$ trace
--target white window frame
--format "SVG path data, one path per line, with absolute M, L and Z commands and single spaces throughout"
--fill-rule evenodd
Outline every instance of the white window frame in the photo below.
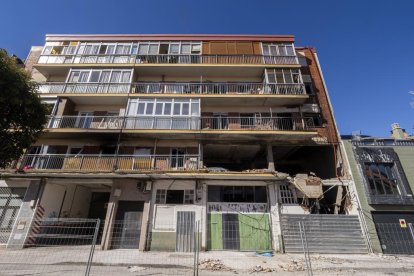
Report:
M 70 69 L 70 70 L 66 78 L 66 83 L 77 83 L 84 84 L 88 83 L 95 84 L 103 83 L 100 81 L 102 74 L 102 72 L 110 72 L 109 79 L 108 77 L 108 82 L 104 82 L 107 83 L 111 83 L 111 80 L 113 72 L 121 72 L 121 76 L 120 80 L 122 80 L 122 75 L 125 71 L 130 73 L 129 80 L 126 82 L 112 82 L 118 84 L 129 84 L 132 82 L 133 74 L 133 69 Z M 73 72 L 88 72 L 88 78 L 87 82 L 69 82 L 69 81 Z M 99 81 L 97 82 L 90 82 L 92 74 L 93 71 L 99 71 Z
M 279 68 L 270 68 L 272 69 L 266 68 L 265 71 L 265 82 L 269 84 L 303 84 L 303 79 L 301 73 L 302 72 L 298 69 L 293 69 Z M 292 76 L 296 75 L 296 72 L 294 72 L 294 70 L 296 71 L 297 70 L 297 74 L 299 75 L 299 81 L 298 83 L 292 82 L 286 82 L 285 73 L 286 70 L 291 76 L 292 80 L 295 78 Z M 276 70 L 282 70 L 283 82 L 284 83 L 278 83 L 277 81 L 276 74 Z M 269 82 L 269 76 L 268 78 L 269 73 L 274 74 L 276 82 Z
M 200 100 L 198 99 L 187 98 L 181 99 L 174 98 L 170 99 L 164 98 L 134 98 L 129 100 L 126 114 L 129 116 L 157 117 L 190 117 L 199 118 L 201 115 L 201 111 Z M 156 114 L 156 109 L 157 103 L 163 103 L 163 114 Z M 171 103 L 171 107 L 170 114 L 164 114 L 165 110 L 165 103 Z M 188 114 L 183 116 L 182 112 L 183 108 L 183 104 L 189 104 Z M 174 115 L 174 104 L 180 104 L 180 114 Z M 194 115 L 192 113 L 192 104 L 198 104 L 198 114 Z M 138 108 L 140 103 L 144 103 L 144 109 L 143 114 L 138 114 Z M 153 109 L 151 114 L 147 114 L 147 109 L 148 103 L 153 103 Z M 133 102 L 135 106 L 133 113 L 130 111 L 131 105 Z

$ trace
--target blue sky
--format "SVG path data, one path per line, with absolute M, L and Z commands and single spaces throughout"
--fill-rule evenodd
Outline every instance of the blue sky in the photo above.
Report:
M 408 92 L 414 90 L 414 1 L 385 1 L 381 0 L 369 1 L 336 1 L 328 0 L 324 1 L 234 0 L 211 0 L 207 1 L 187 0 L 118 0 L 114 1 L 106 0 L 2 0 L 0 23 L 0 46 L 21 57 L 26 57 L 31 45 L 43 45 L 44 35 L 50 33 L 200 33 L 295 34 L 297 46 L 316 46 L 341 134 L 348 134 L 355 130 L 360 130 L 365 134 L 388 137 L 391 123 L 398 122 L 410 133 L 414 132 L 414 110 L 409 104 L 414 98 Z

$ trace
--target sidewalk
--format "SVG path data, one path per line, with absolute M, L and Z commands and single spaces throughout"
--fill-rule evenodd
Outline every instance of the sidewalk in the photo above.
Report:
M 91 269 L 91 275 L 193 275 L 194 253 L 158 252 L 140 252 L 136 250 L 113 250 L 103 251 L 96 248 Z M 34 248 L 12 251 L 0 249 L 0 275 L 84 275 L 89 255 L 89 247 L 58 247 Z M 214 251 L 212 252 L 200 252 L 199 261 L 199 275 L 306 275 L 306 268 L 303 254 L 277 254 L 272 257 L 257 256 L 251 252 L 238 252 Z M 313 275 L 414 275 L 414 256 L 388 256 L 372 254 L 311 254 Z

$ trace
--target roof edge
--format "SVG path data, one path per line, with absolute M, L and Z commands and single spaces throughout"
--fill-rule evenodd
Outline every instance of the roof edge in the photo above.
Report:
M 46 41 L 69 41 L 73 40 L 102 41 L 133 41 L 156 40 L 162 41 L 175 40 L 191 41 L 192 40 L 228 40 L 251 41 L 267 41 L 290 42 L 294 42 L 296 36 L 292 35 L 280 35 L 258 34 L 46 34 Z

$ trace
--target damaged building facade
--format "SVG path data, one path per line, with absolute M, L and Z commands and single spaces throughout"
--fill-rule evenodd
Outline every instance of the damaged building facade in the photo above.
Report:
M 2 173 L 1 194 L 7 205 L 3 207 L 1 244 L 20 242 L 30 231 L 32 218 L 69 218 L 102 219 L 100 242 L 103 249 L 122 248 L 149 250 L 185 251 L 191 249 L 196 236 L 200 238 L 202 250 L 269 250 L 295 252 L 301 248 L 297 221 L 318 222 L 307 227 L 316 233 L 324 232 L 324 226 L 339 233 L 332 225 L 339 223 L 353 225 L 355 231 L 343 234 L 351 240 L 360 237 L 355 248 L 361 248 L 362 234 L 355 211 L 347 197 L 347 183 L 337 129 L 315 48 L 294 46 L 294 36 L 286 35 L 47 35 L 45 46 L 33 46 L 25 65 L 39 85 L 38 92 L 43 102 L 50 105 L 51 113 L 43 135 L 12 167 Z M 343 241 L 332 237 L 326 244 L 339 251 L 344 249 Z M 324 252 L 325 248 L 318 245 L 318 236 L 310 237 L 311 250 Z M 196 222 L 201 223 L 196 234 Z
M 369 244 L 373 252 L 388 254 L 414 254 L 414 200 L 413 196 L 414 184 L 414 138 L 409 136 L 396 124 L 392 124 L 392 137 L 375 137 L 355 135 L 351 136 L 344 136 L 343 140 L 355 186 L 351 191 L 357 200 L 357 204 L 363 215 L 363 223 L 369 238 Z

